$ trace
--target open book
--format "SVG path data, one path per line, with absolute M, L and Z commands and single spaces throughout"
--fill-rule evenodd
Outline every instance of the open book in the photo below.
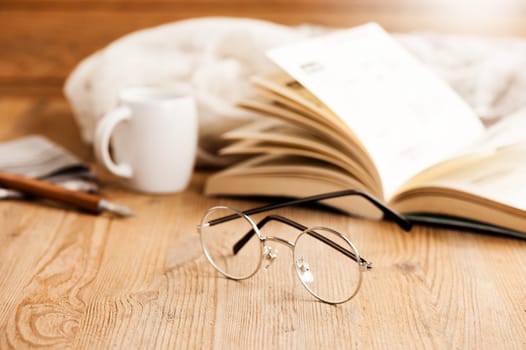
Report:
M 241 107 L 268 115 L 223 136 L 233 142 L 220 153 L 249 155 L 247 159 L 210 177 L 204 190 L 208 194 L 220 195 L 299 197 L 347 189 L 363 190 L 383 200 L 391 207 L 414 221 L 455 226 L 526 237 L 526 110 L 509 117 L 487 129 L 454 91 L 398 45 L 378 25 L 370 24 L 349 30 L 341 31 L 269 52 L 269 56 L 284 70 L 271 75 L 253 78 L 257 93 L 252 98 L 240 102 Z M 376 208 L 359 198 L 338 198 L 323 203 L 351 214 L 373 217 L 379 216 Z

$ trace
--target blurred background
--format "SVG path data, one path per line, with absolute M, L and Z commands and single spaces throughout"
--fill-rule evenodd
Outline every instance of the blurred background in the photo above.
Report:
M 291 25 L 307 23 L 341 27 L 352 26 L 375 20 L 390 32 L 426 31 L 440 33 L 475 35 L 526 36 L 526 0 L 463 0 L 270 0 L 40 0 L 0 0 L 0 95 L 20 95 L 60 96 L 63 83 L 67 75 L 81 59 L 119 37 L 131 31 L 181 19 L 203 16 L 226 16 L 258 18 Z

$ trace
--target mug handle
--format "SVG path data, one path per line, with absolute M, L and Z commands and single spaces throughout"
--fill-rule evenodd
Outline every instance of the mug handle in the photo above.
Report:
M 108 113 L 98 122 L 96 130 L 94 144 L 95 156 L 110 172 L 118 176 L 126 178 L 132 177 L 133 173 L 132 168 L 127 164 L 116 164 L 111 157 L 109 151 L 109 146 L 111 135 L 114 129 L 120 122 L 131 119 L 131 110 L 125 106 L 121 106 Z

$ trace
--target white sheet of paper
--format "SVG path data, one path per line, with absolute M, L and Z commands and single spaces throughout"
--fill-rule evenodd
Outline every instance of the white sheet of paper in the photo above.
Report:
M 384 192 L 387 198 L 400 186 L 418 172 L 446 158 L 462 147 L 468 145 L 483 134 L 484 127 L 471 109 L 452 89 L 401 47 L 377 24 L 372 23 L 348 30 L 339 31 L 282 48 L 272 50 L 267 53 L 272 60 L 314 94 L 353 129 L 369 151 L 379 171 L 383 182 Z

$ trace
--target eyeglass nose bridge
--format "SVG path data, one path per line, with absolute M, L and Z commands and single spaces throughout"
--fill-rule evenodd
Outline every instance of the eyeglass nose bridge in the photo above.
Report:
M 263 237 L 262 240 L 263 242 L 268 241 L 272 241 L 283 244 L 291 249 L 294 249 L 295 245 L 294 243 L 285 239 L 279 237 L 271 236 L 266 236 L 268 237 Z
M 265 261 L 264 266 L 264 270 L 268 270 L 272 264 L 274 260 L 278 257 L 278 250 L 267 244 L 267 242 L 274 242 L 279 243 L 288 247 L 292 250 L 294 249 L 294 243 L 279 237 L 268 236 L 260 239 L 263 243 L 263 260 Z

